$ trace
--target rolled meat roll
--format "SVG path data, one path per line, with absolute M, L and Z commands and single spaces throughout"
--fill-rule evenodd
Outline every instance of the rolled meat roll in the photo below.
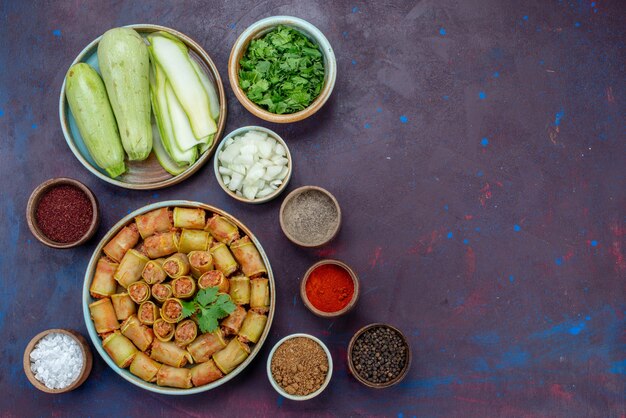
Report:
M 224 275 L 221 271 L 217 270 L 210 270 L 202 275 L 198 280 L 197 286 L 201 289 L 205 289 L 211 287 L 218 287 L 218 292 L 224 293 L 228 293 L 230 284 L 228 279 Z
M 111 299 L 116 316 L 119 321 L 123 321 L 132 315 L 136 313 L 137 305 L 133 302 L 128 293 L 120 293 L 111 295 Z
M 187 350 L 192 356 L 195 363 L 200 363 L 209 361 L 212 355 L 218 351 L 224 348 L 227 344 L 223 337 L 222 331 L 219 328 L 211 333 L 206 333 L 199 336 L 191 343 L 187 346 Z
M 207 251 L 212 241 L 211 235 L 207 232 L 201 230 L 189 229 L 183 229 L 180 235 L 178 246 L 178 251 L 182 253 L 188 253 L 192 251 Z
M 142 351 L 146 351 L 150 346 L 154 339 L 154 335 L 152 329 L 149 328 L 141 323 L 135 315 L 132 315 L 123 322 L 120 329 L 122 334 L 133 342 L 134 345 Z
M 106 338 L 104 339 L 102 343 L 105 350 L 118 367 L 123 368 L 127 368 L 132 362 L 138 351 L 131 341 L 120 333 L 119 331 L 115 331 Z
M 223 376 L 223 374 L 215 364 L 213 360 L 209 359 L 208 361 L 198 365 L 191 368 L 191 374 L 192 382 L 194 386 L 201 386 L 217 380 Z
M 172 291 L 171 284 L 167 283 L 157 283 L 152 286 L 151 291 L 152 295 L 158 302 L 162 303 L 168 298 L 172 296 Z
M 205 225 L 205 218 L 206 214 L 204 209 L 198 208 L 191 208 L 175 207 L 173 212 L 174 226 L 178 228 L 199 229 L 203 229 Z
M 269 311 L 270 302 L 269 281 L 267 278 L 259 278 L 250 280 L 250 308 L 260 313 L 265 313 Z
M 221 326 L 223 330 L 226 335 L 234 334 L 238 333 L 246 316 L 246 309 L 240 305 L 237 305 L 234 311 L 229 315 L 221 322 Z
M 252 278 L 267 273 L 267 269 L 259 252 L 248 236 L 244 236 L 244 237 L 235 241 L 230 245 L 230 249 L 245 275 Z
M 154 340 L 150 356 L 153 359 L 162 363 L 175 367 L 183 367 L 188 363 L 193 363 L 192 355 L 171 341 L 165 342 L 158 339 Z
M 192 298 L 195 293 L 196 289 L 196 284 L 194 280 L 189 276 L 182 276 L 184 277 L 179 277 L 173 280 L 171 284 L 172 289 L 172 293 L 175 298 L 184 299 Z
M 190 265 L 191 272 L 194 278 L 198 278 L 208 271 L 212 271 L 213 267 L 213 260 L 211 255 L 209 251 L 192 251 L 188 253 L 188 258 Z
M 225 244 L 229 244 L 236 239 L 239 238 L 239 231 L 236 225 L 235 225 L 230 221 L 226 218 L 218 215 L 219 214 L 214 214 L 207 222 L 205 230 L 209 231 L 212 236 L 218 241 Z
M 169 277 L 173 278 L 177 278 L 189 274 L 190 270 L 190 266 L 189 261 L 186 254 L 180 253 L 176 253 L 171 256 L 165 260 L 163 264 L 163 268 Z
M 137 352 L 130 366 L 129 371 L 134 375 L 138 377 L 147 382 L 155 382 L 157 374 L 161 366 L 161 364 L 153 360 L 149 356 L 142 352 Z
M 224 349 L 219 351 L 212 356 L 213 359 L 218 368 L 225 374 L 229 373 L 233 370 L 247 358 L 250 352 L 248 345 L 242 342 L 237 338 L 233 338 Z
M 195 322 L 190 319 L 185 320 L 177 324 L 176 329 L 174 335 L 175 343 L 181 347 L 185 347 L 196 339 L 198 328 Z
M 135 223 L 133 223 L 123 228 L 104 247 L 103 251 L 108 257 L 117 262 L 120 262 L 128 250 L 134 247 L 138 243 L 140 236 Z
M 244 342 L 248 342 L 257 343 L 263 332 L 268 319 L 266 315 L 263 315 L 251 310 L 246 313 L 245 318 L 241 327 L 239 331 L 239 336 Z
M 225 276 L 229 276 L 236 271 L 238 267 L 237 263 L 232 254 L 226 245 L 222 243 L 217 243 L 209 250 L 213 258 L 215 269 L 220 270 Z
M 133 249 L 131 249 L 126 252 L 117 269 L 114 276 L 117 281 L 122 287 L 127 288 L 132 283 L 141 279 L 141 275 L 144 268 L 149 259 L 139 252 Z
M 156 305 L 151 301 L 146 301 L 141 304 L 137 312 L 137 316 L 140 322 L 146 325 L 152 325 L 157 318 L 159 314 Z
M 166 280 L 167 276 L 166 272 L 162 267 L 162 265 L 165 260 L 163 257 L 158 259 L 147 262 L 142 272 L 142 277 L 146 283 L 152 285 L 157 283 L 161 283 Z
M 140 304 L 146 301 L 150 298 L 151 294 L 150 287 L 146 282 L 140 281 L 132 283 L 128 286 L 127 291 L 130 297 L 136 304 Z
M 119 323 L 111 301 L 109 298 L 105 298 L 92 303 L 88 306 L 90 311 L 91 317 L 94 323 L 95 328 L 98 334 L 104 334 L 119 329 Z
M 177 245 L 178 239 L 176 231 L 171 231 L 152 235 L 144 240 L 144 249 L 149 258 L 154 259 L 171 255 L 177 251 Z
M 117 283 L 114 277 L 115 272 L 119 264 L 112 261 L 107 257 L 102 257 L 98 260 L 90 288 L 90 293 L 93 298 L 104 298 L 116 293 Z
M 231 298 L 235 304 L 240 305 L 250 304 L 250 280 L 247 276 L 239 275 L 240 276 L 235 276 L 230 279 L 229 292 Z
M 171 213 L 167 207 L 163 207 L 135 217 L 135 221 L 139 233 L 143 239 L 145 239 L 157 233 L 170 231 L 173 226 L 171 217 Z
M 175 298 L 167 298 L 163 303 L 160 310 L 161 317 L 168 323 L 176 323 L 182 320 L 183 314 L 183 309 L 182 304 L 180 300 Z
M 167 322 L 164 319 L 160 318 L 154 322 L 153 326 L 153 330 L 155 337 L 161 341 L 169 341 L 173 338 L 175 330 L 175 325 Z
M 191 369 L 172 367 L 166 365 L 162 365 L 157 374 L 157 385 L 186 389 L 192 387 Z

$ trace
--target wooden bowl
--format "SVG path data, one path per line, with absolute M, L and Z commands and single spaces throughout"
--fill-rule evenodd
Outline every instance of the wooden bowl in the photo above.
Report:
M 332 377 L 333 365 L 332 355 L 326 345 L 320 340 L 312 335 L 304 333 L 295 333 L 287 336 L 278 341 L 271 350 L 268 356 L 266 367 L 268 378 L 273 388 L 282 396 L 288 399 L 298 401 L 302 401 L 311 399 L 317 396 L 323 392 L 329 384 Z M 311 339 L 321 346 L 325 353 L 328 361 L 328 371 L 325 379 L 320 388 L 310 394 L 301 396 L 289 394 L 274 380 L 271 369 L 271 363 L 276 350 L 286 341 L 297 337 L 301 337 Z
M 347 354 L 348 358 L 348 366 L 351 373 L 359 382 L 368 387 L 378 389 L 386 388 L 395 385 L 404 379 L 408 373 L 411 364 L 412 356 L 408 341 L 403 333 L 395 327 L 387 324 L 379 323 L 373 323 L 362 328 L 357 331 L 352 338 L 349 343 Z M 366 331 L 372 328 L 376 328 L 377 327 L 385 327 L 396 331 L 401 337 L 407 348 L 407 357 L 405 365 L 401 372 L 393 379 L 385 383 L 373 383 L 361 377 L 356 370 L 353 361 L 352 352 L 354 344 L 358 337 Z
M 305 119 L 314 114 L 324 105 L 331 95 L 336 80 L 337 66 L 333 50 L 328 40 L 319 29 L 305 20 L 289 16 L 273 16 L 258 21 L 246 29 L 235 42 L 230 55 L 228 65 L 229 80 L 236 97 L 245 108 L 257 117 L 270 122 L 279 123 L 291 123 Z M 323 56 L 325 71 L 325 81 L 319 95 L 308 107 L 298 112 L 289 114 L 274 114 L 260 107 L 249 99 L 239 85 L 239 79 L 240 61 L 247 49 L 251 40 L 259 38 L 271 31 L 278 25 L 289 26 L 301 32 L 319 46 Z
M 95 233 L 100 223 L 100 214 L 98 201 L 92 191 L 82 183 L 74 179 L 61 177 L 48 180 L 38 186 L 32 193 L 27 204 L 26 214 L 28 226 L 33 235 L 41 242 L 50 247 L 60 249 L 65 249 L 79 246 L 88 241 Z M 40 198 L 52 188 L 60 185 L 70 185 L 76 187 L 85 193 L 92 205 L 93 217 L 89 228 L 83 237 L 77 241 L 68 243 L 60 243 L 52 240 L 45 236 L 38 226 L 36 219 L 36 212 Z
M 68 392 L 73 390 L 80 386 L 87 378 L 92 370 L 93 358 L 87 342 L 82 335 L 75 331 L 63 329 L 50 329 L 40 333 L 33 337 L 26 347 L 23 358 L 23 365 L 25 373 L 30 383 L 38 389 L 46 393 L 56 394 Z M 51 389 L 46 386 L 36 378 L 31 369 L 30 354 L 36 345 L 42 338 L 51 333 L 58 333 L 67 335 L 74 339 L 80 346 L 84 360 L 81 371 L 77 380 L 67 387 L 58 389 Z
M 359 282 L 358 277 L 354 271 L 346 264 L 338 260 L 326 259 L 313 264 L 307 271 L 301 281 L 300 290 L 300 294 L 304 304 L 312 313 L 320 317 L 329 318 L 335 318 L 350 312 L 356 305 L 359 295 Z M 351 301 L 342 309 L 335 312 L 325 312 L 318 309 L 310 302 L 306 293 L 306 284 L 312 272 L 318 267 L 322 265 L 326 265 L 328 264 L 332 264 L 342 268 L 348 272 L 352 280 L 354 287 L 354 291 Z
M 325 245 L 334 239 L 338 233 L 341 226 L 341 210 L 337 199 L 327 190 L 317 186 L 303 186 L 296 189 L 289 193 L 282 203 L 279 214 L 279 220 L 281 228 L 286 237 L 292 242 L 297 245 L 308 248 L 317 248 Z M 336 207 L 338 214 L 337 224 L 331 234 L 325 239 L 323 241 L 311 243 L 302 241 L 294 236 L 286 227 L 285 210 L 292 200 L 300 194 L 312 190 L 317 191 L 324 194 L 330 198 Z
M 199 157 L 196 162 L 179 175 L 173 176 L 161 167 L 153 152 L 145 161 L 126 161 L 127 167 L 127 172 L 116 178 L 109 177 L 106 172 L 98 167 L 90 155 L 81 137 L 70 109 L 65 94 L 66 84 L 64 79 L 62 86 L 59 101 L 59 113 L 62 130 L 68 145 L 74 155 L 92 174 L 109 183 L 124 188 L 138 190 L 159 189 L 179 183 L 189 177 L 196 172 L 208 161 L 220 138 L 226 122 L 227 110 L 225 91 L 218 70 L 207 52 L 196 42 L 184 34 L 173 29 L 153 24 L 136 24 L 125 26 L 135 29 L 140 35 L 144 36 L 157 31 L 165 31 L 180 39 L 189 49 L 190 55 L 200 66 L 214 84 L 219 97 L 220 111 L 217 127 L 212 146 Z M 80 62 L 85 62 L 98 69 L 97 49 L 101 36 L 88 44 L 73 61 L 70 66 Z
M 259 204 L 267 202 L 272 200 L 282 193 L 286 189 L 291 177 L 293 169 L 293 161 L 292 156 L 286 143 L 279 135 L 270 129 L 259 126 L 246 126 L 237 129 L 225 136 L 215 150 L 214 167 L 214 172 L 217 180 L 222 189 L 230 196 L 235 199 L 244 203 Z M 283 184 L 272 193 L 264 197 L 252 200 L 246 198 L 238 195 L 227 187 L 223 181 L 222 176 L 219 172 L 220 163 L 218 157 L 225 145 L 225 142 L 230 138 L 244 134 L 249 131 L 259 131 L 264 132 L 274 139 L 284 147 L 288 161 L 288 170 L 287 175 L 283 181 Z

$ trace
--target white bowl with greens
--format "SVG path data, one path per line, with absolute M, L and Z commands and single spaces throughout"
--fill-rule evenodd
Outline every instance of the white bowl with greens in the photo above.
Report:
M 106 182 L 129 189 L 158 189 L 178 183 L 195 173 L 209 158 L 222 134 L 226 119 L 226 97 L 220 76 L 215 65 L 207 53 L 196 42 L 176 30 L 152 24 L 138 24 L 112 30 L 90 42 L 72 63 L 62 86 L 59 101 L 59 112 L 62 129 L 67 143 L 74 155 L 90 172 Z M 130 37 L 138 51 L 126 56 L 116 48 L 116 42 L 125 43 Z M 113 62 L 116 58 L 125 61 L 124 72 Z M 100 56 L 110 62 L 99 62 L 98 49 L 103 40 Z M 155 75 L 155 68 L 162 69 L 160 78 Z M 157 43 L 147 41 L 150 36 Z M 159 55 L 166 58 L 159 63 Z M 161 110 L 170 104 L 166 112 Z M 117 32 L 111 37 L 109 32 Z M 199 90 L 202 94 L 194 96 Z

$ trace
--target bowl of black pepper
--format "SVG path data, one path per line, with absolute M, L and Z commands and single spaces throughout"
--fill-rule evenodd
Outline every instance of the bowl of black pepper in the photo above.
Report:
M 95 234 L 100 222 L 100 216 L 98 202 L 95 196 L 88 187 L 76 180 L 68 178 L 53 178 L 39 185 L 32 193 L 28 201 L 26 213 L 29 228 L 34 236 L 42 243 L 53 248 L 63 249 L 75 247 L 85 243 Z
M 378 323 L 374 323 L 366 326 L 357 331 L 350 341 L 348 349 L 348 366 L 351 373 L 360 383 L 372 388 L 384 388 L 392 386 L 402 381 L 407 374 L 411 364 L 411 351 L 407 340 L 400 330 L 390 325 Z

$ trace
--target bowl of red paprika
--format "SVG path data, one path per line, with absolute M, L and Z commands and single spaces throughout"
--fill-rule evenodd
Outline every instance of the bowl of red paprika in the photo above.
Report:
M 100 223 L 100 213 L 97 199 L 90 189 L 79 181 L 68 178 L 53 178 L 39 185 L 32 193 L 28 201 L 26 213 L 29 228 L 33 235 L 42 243 L 52 248 L 63 249 L 75 247 L 87 242 L 95 233 Z
M 315 315 L 326 318 L 333 318 L 346 314 L 354 308 L 357 302 L 359 294 L 359 280 L 355 272 L 346 264 L 338 260 L 324 259 L 314 264 L 307 270 L 301 283 L 300 292 L 304 304 Z

